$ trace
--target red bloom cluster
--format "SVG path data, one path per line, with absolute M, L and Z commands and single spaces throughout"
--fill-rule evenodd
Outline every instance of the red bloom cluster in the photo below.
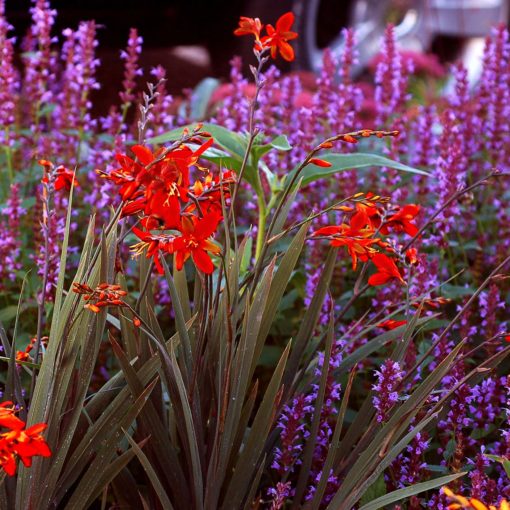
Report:
M 404 232 L 411 236 L 415 236 L 419 230 L 413 221 L 419 211 L 419 206 L 412 204 L 401 207 L 386 209 L 380 206 L 388 200 L 372 193 L 365 194 L 361 193 L 355 195 L 355 208 L 344 206 L 337 208 L 347 213 L 353 213 L 347 222 L 343 222 L 339 225 L 323 227 L 312 233 L 316 237 L 326 237 L 330 242 L 331 246 L 345 246 L 352 260 L 353 269 L 356 269 L 358 259 L 366 263 L 369 259 L 376 266 L 377 272 L 369 277 L 368 284 L 375 286 L 382 285 L 392 279 L 396 279 L 405 284 L 400 271 L 395 262 L 395 249 L 381 238 L 377 234 L 387 235 L 392 231 L 397 233 Z M 415 249 L 409 249 L 403 257 L 410 264 L 415 264 L 417 260 L 417 253 Z
M 12 477 L 16 472 L 16 462 L 18 457 L 26 467 L 30 467 L 32 463 L 32 457 L 39 455 L 45 457 L 49 457 L 51 452 L 41 433 L 48 425 L 42 423 L 36 424 L 26 429 L 26 423 L 15 415 L 16 412 L 12 402 L 7 401 L 0 404 L 0 427 L 7 429 L 8 431 L 0 434 L 0 464 L 5 473 Z
M 55 168 L 53 163 L 47 160 L 39 160 L 39 164 L 44 167 L 44 174 L 42 179 L 42 183 L 48 186 L 52 186 L 55 191 L 58 191 L 64 189 L 68 191 L 71 189 L 71 185 L 78 186 L 79 184 L 75 177 L 74 172 L 61 165 Z
M 31 357 L 30 354 L 34 347 L 34 346 L 37 341 L 37 337 L 33 337 L 27 346 L 24 351 L 17 351 L 16 356 L 16 361 L 31 361 Z M 48 340 L 48 336 L 44 336 L 41 338 L 41 342 L 45 347 L 46 345 Z
M 295 57 L 293 47 L 287 42 L 298 37 L 298 33 L 291 31 L 294 20 L 294 14 L 291 12 L 287 12 L 278 19 L 274 28 L 270 23 L 265 26 L 267 36 L 260 37 L 263 26 L 259 18 L 240 17 L 239 26 L 233 33 L 238 36 L 251 35 L 255 36 L 254 50 L 260 53 L 269 50 L 272 58 L 275 59 L 278 53 L 287 61 L 293 61 Z
M 120 285 L 116 285 L 104 283 L 99 284 L 94 290 L 86 284 L 81 284 L 77 282 L 73 282 L 73 292 L 83 295 L 83 299 L 88 302 L 84 307 L 95 313 L 98 313 L 102 307 L 111 306 L 118 306 L 123 307 L 128 305 L 121 299 L 128 294 L 125 290 L 122 290 Z
M 181 269 L 185 261 L 191 257 L 198 269 L 208 274 L 212 273 L 214 266 L 209 254 L 218 254 L 221 250 L 209 238 L 214 234 L 222 218 L 222 196 L 225 201 L 229 198 L 229 185 L 235 181 L 234 173 L 227 171 L 221 175 L 214 175 L 198 165 L 198 159 L 213 144 L 213 140 L 208 133 L 202 132 L 200 124 L 190 136 L 186 131 L 183 136 L 183 141 L 174 148 L 162 148 L 154 153 L 145 146 L 135 145 L 131 149 L 136 159 L 123 154 L 117 154 L 116 159 L 120 167 L 108 173 L 96 171 L 103 177 L 112 181 L 120 187 L 119 193 L 124 203 L 121 216 L 137 215 L 143 228 L 133 228 L 133 232 L 141 240 L 131 248 L 136 255 L 146 252 L 147 257 L 153 257 L 157 271 L 162 275 L 163 269 L 160 259 L 161 252 L 172 254 L 176 257 L 177 268 Z M 190 170 L 193 166 L 203 173 L 203 178 L 190 183 Z M 191 148 L 183 142 L 199 145 L 195 150 Z

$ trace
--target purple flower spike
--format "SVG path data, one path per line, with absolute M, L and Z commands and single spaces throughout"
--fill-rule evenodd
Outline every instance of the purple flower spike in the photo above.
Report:
M 379 371 L 375 371 L 377 378 L 377 383 L 371 388 L 377 393 L 373 398 L 373 405 L 377 411 L 376 418 L 379 423 L 386 421 L 389 411 L 395 404 L 398 400 L 399 396 L 396 390 L 404 375 L 398 363 L 391 360 L 386 360 L 381 367 Z

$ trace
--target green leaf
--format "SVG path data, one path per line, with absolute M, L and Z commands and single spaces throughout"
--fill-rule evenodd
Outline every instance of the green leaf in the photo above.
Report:
M 244 443 L 237 461 L 226 492 L 222 507 L 223 510 L 229 510 L 233 508 L 239 508 L 242 502 L 250 488 L 250 482 L 252 478 L 259 469 L 262 455 L 267 438 L 275 418 L 275 406 L 280 388 L 281 379 L 287 362 L 290 346 L 289 342 L 275 370 L 256 414 L 248 437 Z
M 1 310 L 0 311 L 0 322 L 5 323 L 7 323 L 16 317 L 18 308 L 18 306 L 12 305 L 8 306 L 7 306 Z
M 288 151 L 292 149 L 292 147 L 289 143 L 288 138 L 284 135 L 279 135 L 270 142 L 265 144 L 253 144 L 252 152 L 257 160 L 269 152 L 274 149 L 280 151 Z
M 254 357 L 255 363 L 253 363 L 250 372 L 250 378 L 252 377 L 256 367 L 256 363 L 260 358 L 264 343 L 272 325 L 280 303 L 291 277 L 304 245 L 309 225 L 308 223 L 303 225 L 295 236 L 283 257 L 274 276 L 258 334 L 257 345 Z
M 141 411 L 148 399 L 157 381 L 155 381 L 144 390 L 144 391 L 132 404 L 121 418 L 117 426 L 111 430 L 109 436 L 100 443 L 97 453 L 85 472 L 80 478 L 77 486 L 74 490 L 66 508 L 72 509 L 77 508 L 88 508 L 97 492 L 102 490 L 111 480 L 127 463 L 132 457 L 127 462 L 123 463 L 118 460 L 123 457 L 127 452 L 115 459 L 116 449 L 123 435 L 122 430 L 128 429 Z M 130 449 L 132 456 L 136 455 Z M 47 508 L 46 505 L 41 508 Z
M 377 154 L 362 153 L 342 154 L 326 154 L 322 159 L 332 164 L 332 166 L 325 168 L 310 164 L 302 171 L 301 175 L 303 179 L 302 186 L 305 186 L 319 179 L 326 178 L 343 171 L 369 167 L 388 167 L 408 173 L 429 176 L 431 175 L 427 172 L 409 166 Z M 295 168 L 286 178 L 286 182 L 290 182 L 296 170 Z
M 192 93 L 190 104 L 191 108 L 190 116 L 192 120 L 198 120 L 203 119 L 206 115 L 208 106 L 212 95 L 220 83 L 218 79 L 207 77 L 198 83 Z
M 139 460 L 151 483 L 164 509 L 172 510 L 174 508 L 164 488 L 161 483 L 155 470 L 148 458 L 140 447 L 131 437 L 131 436 L 125 432 L 125 436 Z
M 371 485 L 360 500 L 360 504 L 364 505 L 373 501 L 386 495 L 386 484 L 384 480 L 384 475 L 380 475 L 377 479 L 375 483 Z
M 490 459 L 498 462 L 501 463 L 509 479 L 510 479 L 510 460 L 504 457 L 499 456 L 490 454 L 484 454 L 484 456 Z
M 377 510 L 383 508 L 388 508 L 388 505 L 401 500 L 441 486 L 446 485 L 455 480 L 465 475 L 465 472 L 445 476 L 424 482 L 415 484 L 411 486 L 386 494 L 363 505 L 359 510 Z M 363 497 L 361 502 L 363 503 Z
M 247 145 L 246 140 L 238 134 L 216 124 L 204 123 L 202 129 L 202 130 L 210 133 L 215 140 L 215 144 L 223 149 L 240 162 L 242 162 Z M 148 139 L 146 143 L 155 144 L 162 144 L 171 141 L 175 141 L 181 138 L 184 128 L 178 128 L 158 136 Z M 191 124 L 188 129 L 194 127 Z

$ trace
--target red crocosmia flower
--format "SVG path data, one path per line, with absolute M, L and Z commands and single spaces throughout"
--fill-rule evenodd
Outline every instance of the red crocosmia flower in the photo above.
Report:
M 398 279 L 401 283 L 405 284 L 405 283 L 393 259 L 382 253 L 376 253 L 370 258 L 378 270 L 379 271 L 368 278 L 368 284 L 374 286 L 382 285 L 394 278 Z
M 362 261 L 366 261 L 377 252 L 372 245 L 379 245 L 381 240 L 372 237 L 375 232 L 371 225 L 369 216 L 366 213 L 364 209 L 359 210 L 351 217 L 349 225 L 343 223 L 338 226 L 330 226 L 321 228 L 313 233 L 314 236 L 326 236 L 330 238 L 330 245 L 339 247 L 343 246 L 347 247 L 348 252 L 352 259 L 352 268 L 356 271 L 358 259 Z
M 369 223 L 372 229 L 376 230 L 380 227 L 381 223 L 381 212 L 378 207 L 374 204 L 369 202 L 357 202 L 356 205 L 356 210 L 359 212 L 363 211 L 366 215 L 368 219 L 368 223 Z
M 6 428 L 13 430 L 24 429 L 25 423 L 15 415 L 15 409 L 11 401 L 7 401 L 0 404 L 0 426 Z
M 239 36 L 250 35 L 254 35 L 257 41 L 260 39 L 260 33 L 262 29 L 262 25 L 259 18 L 252 18 L 241 16 L 239 22 L 238 28 L 234 31 L 234 35 Z
M 203 180 L 196 180 L 191 189 L 192 193 L 199 203 L 202 211 L 206 213 L 214 211 L 222 214 L 222 194 L 226 204 L 230 196 L 229 184 L 235 183 L 235 174 L 230 171 L 225 171 L 221 176 L 208 173 Z M 186 209 L 187 212 L 192 212 L 196 207 L 195 202 L 191 202 Z
M 404 232 L 413 237 L 417 234 L 418 230 L 417 226 L 412 222 L 419 212 L 420 208 L 418 205 L 412 204 L 408 204 L 401 208 L 386 220 L 381 228 L 381 232 L 386 235 L 390 228 L 397 232 Z
M 424 304 L 422 305 L 431 309 L 438 309 L 442 306 L 449 304 L 452 300 L 448 298 L 441 297 L 438 297 L 434 298 L 426 299 L 421 302 Z M 420 303 L 412 303 L 412 307 L 418 308 L 420 307 Z
M 55 179 L 54 183 L 55 191 L 59 191 L 63 188 L 69 191 L 72 185 L 76 187 L 80 185 L 75 177 L 74 172 L 62 166 L 60 166 L 55 169 Z
M 140 242 L 130 247 L 135 256 L 139 255 L 146 250 L 146 258 L 153 258 L 157 270 L 159 274 L 164 274 L 164 270 L 160 260 L 160 252 L 166 252 L 170 253 L 171 246 L 175 238 L 175 236 L 167 234 L 152 234 L 148 231 L 144 231 L 134 227 L 133 232 L 140 240 Z
M 36 424 L 25 430 L 26 423 L 14 415 L 15 411 L 12 402 L 3 402 L 0 406 L 0 426 L 9 429 L 8 431 L 0 434 L 0 465 L 7 475 L 14 476 L 16 472 L 16 461 L 19 457 L 25 466 L 30 467 L 32 463 L 32 457 L 38 455 L 46 457 L 50 456 L 51 452 L 41 433 L 48 425 L 42 423 Z
M 44 175 L 41 181 L 45 184 L 53 184 L 54 190 L 58 191 L 64 188 L 68 191 L 71 189 L 71 185 L 80 186 L 73 172 L 61 165 L 54 169 L 54 165 L 50 161 L 44 160 L 39 160 L 39 164 L 44 167 Z
M 197 216 L 183 217 L 181 229 L 182 235 L 175 238 L 171 246 L 171 252 L 174 253 L 177 270 L 181 270 L 186 260 L 191 256 L 197 268 L 206 274 L 211 274 L 214 269 L 214 265 L 208 253 L 219 254 L 222 250 L 209 239 L 216 230 L 218 225 L 222 218 L 222 215 L 214 211 L 199 219 Z
M 309 163 L 317 166 L 326 168 L 332 166 L 332 163 L 329 162 L 325 160 L 317 158 L 314 158 L 310 159 Z
M 510 335 L 506 335 L 505 337 L 505 341 L 508 342 L 510 342 Z
M 410 248 L 406 251 L 405 255 L 405 259 L 408 264 L 413 265 L 417 265 L 419 261 L 418 258 L 418 252 L 416 248 Z
M 144 211 L 148 218 L 159 220 L 163 224 L 166 229 L 170 229 L 177 228 L 180 223 L 181 210 L 178 195 L 167 194 L 164 190 L 159 190 L 153 194 L 146 204 Z
M 37 455 L 45 457 L 51 456 L 51 451 L 43 437 L 41 436 L 41 432 L 47 428 L 46 423 L 40 423 L 32 426 L 25 430 L 11 432 L 7 435 L 12 435 L 16 442 L 13 449 L 18 455 L 25 466 L 30 467 L 32 463 L 32 457 Z
M 297 38 L 298 34 L 296 32 L 290 31 L 294 22 L 294 14 L 291 12 L 287 12 L 278 19 L 275 27 L 269 24 L 265 27 L 268 35 L 262 38 L 261 43 L 263 48 L 269 48 L 273 59 L 277 57 L 277 51 L 287 61 L 293 61 L 295 57 L 293 47 L 287 42 Z
M 6 474 L 10 476 L 14 476 L 16 472 L 16 458 L 14 452 L 9 448 L 9 444 L 5 440 L 0 438 L 0 465 Z
M 407 324 L 407 321 L 403 320 L 400 321 L 388 319 L 388 320 L 382 322 L 376 325 L 379 327 L 385 330 L 392 330 L 401 326 Z
M 2 443 L 6 450 L 18 455 L 21 460 L 26 467 L 30 467 L 32 463 L 32 457 L 37 455 L 45 457 L 51 456 L 51 451 L 46 442 L 40 433 L 48 426 L 44 423 L 40 423 L 30 427 L 25 430 L 14 430 L 0 435 L 0 443 Z M 12 458 L 7 463 L 12 464 Z M 8 467 L 12 470 L 11 466 Z

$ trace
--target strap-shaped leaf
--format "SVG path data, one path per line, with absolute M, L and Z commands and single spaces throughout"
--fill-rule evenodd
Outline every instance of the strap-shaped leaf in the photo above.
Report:
M 332 276 L 338 252 L 338 248 L 330 248 L 313 297 L 309 307 L 308 307 L 302 320 L 301 325 L 293 343 L 293 347 L 289 359 L 283 381 L 286 389 L 286 395 L 290 394 L 290 389 L 298 371 L 301 359 L 308 343 L 312 337 L 314 329 L 315 329 Z
M 273 425 L 276 403 L 282 377 L 286 365 L 290 347 L 290 342 L 284 351 L 274 372 L 253 422 L 249 435 L 241 451 L 229 482 L 221 509 L 226 510 L 240 507 L 248 492 L 252 481 L 259 469 L 262 456 L 268 435 Z
M 377 154 L 363 153 L 344 153 L 346 154 L 330 153 L 320 158 L 332 164 L 330 167 L 321 167 L 311 164 L 306 167 L 301 174 L 303 187 L 317 180 L 330 177 L 340 172 L 353 169 L 357 169 L 373 167 L 386 167 L 395 169 L 406 173 L 430 176 L 429 172 L 412 167 Z M 287 175 L 286 182 L 291 182 L 293 176 L 296 171 L 296 168 Z
M 448 475 L 424 482 L 418 483 L 411 486 L 394 491 L 378 498 L 362 506 L 359 510 L 377 510 L 387 508 L 391 504 L 421 493 L 446 485 L 455 480 L 465 475 L 465 472 L 461 472 L 456 474 Z
M 157 474 L 148 458 L 140 447 L 131 437 L 131 436 L 124 431 L 126 438 L 130 444 L 134 452 L 138 458 L 152 485 L 164 509 L 173 510 L 173 506 L 166 492 L 159 479 Z
M 103 443 L 92 462 L 81 478 L 66 506 L 67 509 L 87 508 L 92 501 L 97 492 L 102 490 L 111 480 L 127 463 L 135 455 L 134 452 L 126 462 L 120 462 L 118 458 L 110 464 L 109 469 L 104 469 L 105 464 L 108 464 L 115 455 L 116 449 L 123 436 L 122 430 L 128 429 L 131 425 L 147 401 L 157 381 L 151 383 L 129 409 L 120 421 L 119 426 L 114 429 L 113 432 Z M 39 508 L 46 508 L 49 506 L 39 506 Z

